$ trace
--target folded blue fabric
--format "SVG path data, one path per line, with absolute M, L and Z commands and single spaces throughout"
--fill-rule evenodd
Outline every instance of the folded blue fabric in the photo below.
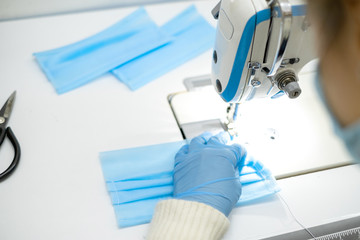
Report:
M 157 26 L 151 19 L 143 7 L 136 11 L 117 23 L 107 29 L 84 40 L 56 49 L 37 53 L 33 53 L 37 61 L 44 72 L 59 94 L 69 91 L 86 83 L 108 72 L 118 66 L 170 42 L 172 38 Z
M 116 216 L 119 227 L 126 227 L 150 222 L 155 207 L 158 201 L 165 199 L 172 198 L 173 192 L 173 181 L 172 174 L 174 166 L 174 159 L 177 152 L 187 141 L 175 142 L 120 150 L 100 153 L 101 164 L 107 188 L 109 192 Z M 279 192 L 279 188 L 274 178 L 269 171 L 259 162 L 248 156 L 243 167 L 239 169 L 239 177 L 242 184 L 242 194 L 236 206 Z
M 174 37 L 174 40 L 167 44 L 153 51 L 148 52 L 140 57 L 126 63 L 111 71 L 117 78 L 128 86 L 131 90 L 135 90 L 184 63 L 206 51 L 213 47 L 215 39 L 215 29 L 199 14 L 194 6 L 191 6 L 185 10 L 174 18 L 161 27 L 161 30 Z

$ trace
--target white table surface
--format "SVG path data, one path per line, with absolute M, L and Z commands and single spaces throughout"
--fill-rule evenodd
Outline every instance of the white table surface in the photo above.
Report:
M 77 41 L 109 26 L 137 8 L 125 8 L 4 22 L 0 22 L 0 104 L 2 104 L 13 91 L 18 90 L 13 112 L 9 122 L 21 145 L 22 155 L 20 164 L 12 176 L 0 184 L 0 240 L 44 239 L 144 239 L 149 225 L 144 225 L 122 229 L 117 228 L 114 212 L 106 190 L 98 156 L 99 152 L 103 151 L 182 140 L 181 135 L 167 101 L 168 94 L 185 90 L 182 82 L 183 78 L 210 73 L 211 50 L 206 53 L 174 70 L 137 91 L 133 92 L 110 75 L 106 75 L 87 85 L 63 95 L 57 95 L 34 60 L 32 53 L 57 47 Z M 360 170 L 356 165 L 280 180 L 281 194 L 297 217 L 306 227 L 345 217 L 360 214 L 360 191 L 357 183 L 360 183 Z M 258 203 L 235 209 L 230 216 L 231 225 L 225 239 L 254 239 L 271 234 L 300 229 L 280 198 L 276 196 Z M 152 17 L 160 24 L 168 20 L 190 4 L 181 2 L 158 5 L 151 5 L 146 7 Z M 6 140 L 0 151 L 0 170 L 4 169 L 12 157 L 12 147 Z M 210 12 L 216 1 L 202 1 L 195 3 L 201 13 L 214 24 Z

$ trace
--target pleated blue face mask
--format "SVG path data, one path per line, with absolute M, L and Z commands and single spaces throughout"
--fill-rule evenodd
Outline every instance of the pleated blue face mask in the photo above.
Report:
M 174 40 L 167 44 L 153 51 L 148 52 L 140 57 L 126 63 L 113 70 L 112 73 L 121 81 L 128 86 L 131 90 L 135 90 L 155 79 L 213 47 L 215 38 L 215 30 L 196 10 L 195 6 L 191 6 L 161 27 L 161 30 L 174 37 Z
M 155 207 L 158 201 L 165 199 L 173 198 L 173 177 L 174 159 L 177 152 L 187 141 L 176 142 L 114 151 L 101 153 L 100 158 L 104 176 L 114 209 L 119 227 L 126 227 L 150 222 Z M 239 169 L 239 177 L 242 184 L 242 194 L 236 206 L 271 195 L 279 191 L 278 185 L 268 169 L 267 169 L 259 162 L 248 156 L 245 161 L 244 166 Z
M 116 67 L 129 61 L 143 54 L 170 42 L 173 38 L 168 35 L 155 24 L 148 15 L 143 7 L 136 11 L 119 22 L 101 32 L 81 41 L 59 48 L 34 54 L 38 63 L 58 93 L 63 93 L 80 86 L 108 72 Z

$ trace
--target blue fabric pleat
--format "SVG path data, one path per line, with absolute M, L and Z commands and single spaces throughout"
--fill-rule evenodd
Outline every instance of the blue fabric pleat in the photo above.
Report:
M 204 52 L 213 46 L 215 38 L 215 29 L 199 14 L 194 6 L 191 6 L 160 27 L 151 19 L 144 8 L 140 8 L 114 25 L 98 33 L 83 40 L 58 48 L 33 54 L 39 65 L 59 95 L 79 87 L 107 73 L 111 72 L 131 89 L 135 90 Z
M 130 15 L 107 29 L 84 40 L 57 49 L 36 53 L 34 53 L 35 58 L 45 74 L 56 90 L 58 94 L 66 92 L 83 85 L 108 72 L 118 66 L 170 42 L 173 38 L 160 29 L 151 19 L 142 7 Z
M 106 184 L 115 212 L 119 227 L 126 227 L 150 222 L 156 203 L 161 200 L 172 198 L 173 194 L 173 179 L 174 159 L 177 152 L 187 141 L 176 142 L 119 150 L 100 153 L 101 164 Z M 254 160 L 251 156 L 247 156 L 244 165 L 239 170 L 239 178 L 242 185 L 242 193 L 237 206 L 274 194 L 280 190 L 272 174 L 261 162 Z
M 191 6 L 161 27 L 161 30 L 174 37 L 174 40 L 153 51 L 148 52 L 140 57 L 120 66 L 112 71 L 115 76 L 132 90 L 136 90 L 146 84 L 172 70 L 213 47 L 215 39 L 215 29 L 199 14 L 194 6 Z

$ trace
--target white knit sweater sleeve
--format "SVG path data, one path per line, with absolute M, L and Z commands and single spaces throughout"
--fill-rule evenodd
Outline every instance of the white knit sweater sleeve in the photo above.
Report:
M 148 240 L 163 240 L 167 239 L 176 240 L 190 239 L 199 240 L 217 240 L 222 238 L 229 226 L 229 221 L 225 215 L 216 209 L 212 207 L 202 203 L 191 201 L 173 199 L 161 201 L 157 204 L 147 237 Z

